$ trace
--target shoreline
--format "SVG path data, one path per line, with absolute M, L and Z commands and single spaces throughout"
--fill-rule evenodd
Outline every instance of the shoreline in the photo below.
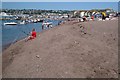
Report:
M 14 42 L 15 43 L 10 43 L 5 46 L 3 50 L 3 46 L 2 49 L 2 54 L 4 58 L 4 56 L 7 57 L 12 57 L 8 60 L 8 58 L 5 58 L 2 60 L 6 62 L 2 62 L 6 64 L 2 66 L 4 66 L 3 71 L 9 64 L 10 63 L 11 63 L 14 58 L 15 57 L 13 56 L 17 54 L 7 54 L 8 53 L 4 54 L 5 51 L 7 51 L 7 48 L 9 52 L 9 48 L 17 44 L 20 44 L 25 42 L 25 39 L 28 37 L 24 37 L 26 38 L 23 38 Z M 37 32 L 37 37 L 39 37 L 39 35 L 46 32 L 47 31 L 48 31 L 53 28 L 56 28 L 63 25 L 64 23 L 61 24 L 56 26 L 55 26 L 49 29 L 46 29 L 40 32 Z M 33 40 L 30 40 L 27 42 L 31 41 Z M 3 60 L 6 59 L 7 59 L 7 60 Z M 13 49 L 14 49 L 14 48 L 13 47 Z
M 86 22 L 66 21 L 65 23 L 47 30 L 41 32 L 37 34 L 37 38 L 33 40 L 26 42 L 22 40 L 19 41 L 12 45 L 3 52 L 3 77 L 35 77 L 37 78 L 42 77 L 46 78 L 47 77 L 76 77 L 74 78 L 81 77 L 85 78 L 88 77 L 109 77 L 115 77 L 115 79 L 118 75 L 117 74 L 117 52 L 116 48 L 117 42 L 116 44 L 117 36 L 116 38 L 117 32 L 115 32 L 117 27 L 116 24 L 117 22 L 113 20 L 114 21 L 94 21 Z M 83 27 L 78 26 L 81 24 L 84 26 L 84 30 Z M 36 67 L 36 65 L 40 65 L 40 68 Z M 106 64 L 106 62 L 111 62 L 110 64 Z M 104 69 L 100 70 L 98 69 L 99 67 Z M 111 26 L 115 24 L 115 27 Z M 79 73 L 79 67 L 81 71 Z M 36 72 L 37 68 L 38 70 L 36 75 Z M 88 73 L 82 73 L 86 71 Z M 60 64 L 58 66 L 57 62 L 58 63 Z M 104 36 L 103 32 L 105 32 Z M 35 56 L 39 55 L 39 57 Z M 112 33 L 112 38 L 111 36 Z M 115 41 L 114 39 L 115 36 Z M 53 73 L 50 72 L 52 71 Z
M 28 37 L 28 36 L 27 37 L 24 37 L 15 41 L 5 45 L 2 45 L 2 51 L 5 51 L 7 48 L 9 48 L 11 45 L 14 45 L 16 42 L 23 40 Z M 37 32 L 37 33 L 40 33 L 46 30 L 49 30 L 49 29 L 42 30 L 41 32 Z M 56 25 L 51 28 L 56 27 L 60 25 Z M 63 21 L 65 21 L 64 19 Z M 50 29 L 52 29 L 50 28 Z M 60 19 L 61 20 L 61 19 Z

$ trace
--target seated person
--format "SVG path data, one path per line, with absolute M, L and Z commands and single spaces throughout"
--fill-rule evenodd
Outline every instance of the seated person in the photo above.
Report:
M 36 38 L 36 32 L 34 28 L 31 33 L 31 37 L 30 35 L 27 40 L 31 40 Z

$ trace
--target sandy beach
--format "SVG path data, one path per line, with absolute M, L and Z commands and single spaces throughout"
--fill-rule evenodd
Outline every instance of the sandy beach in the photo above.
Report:
M 19 41 L 12 45 L 4 51 L 2 57 L 3 78 L 117 78 L 118 76 L 118 20 L 112 20 L 108 21 L 94 21 L 84 22 L 68 21 L 65 23 L 53 28 L 41 32 L 37 34 L 37 38 L 33 40 L 26 42 L 23 40 Z

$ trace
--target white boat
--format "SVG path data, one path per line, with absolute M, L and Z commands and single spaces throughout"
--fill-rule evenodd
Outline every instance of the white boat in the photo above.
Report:
M 37 19 L 38 23 L 40 20 L 41 19 Z
M 43 22 L 45 20 L 39 19 L 36 20 L 39 22 Z
M 36 23 L 37 23 L 37 22 L 36 18 L 33 22 Z
M 44 22 L 43 25 L 48 25 L 52 24 L 52 22 Z
M 25 21 L 21 21 L 23 22 L 20 22 L 20 24 L 25 24 Z
M 4 23 L 4 25 L 17 25 L 17 23 L 13 22 L 7 22 L 9 23 Z

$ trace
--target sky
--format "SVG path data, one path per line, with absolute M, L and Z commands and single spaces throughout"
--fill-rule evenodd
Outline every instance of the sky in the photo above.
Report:
M 96 9 L 100 9 L 111 8 L 115 10 L 118 10 L 118 2 L 3 2 L 2 4 L 2 8 L 5 9 L 41 9 L 45 10 L 43 9 L 52 10 L 85 10 Z
M 0 0 L 3 2 L 119 2 L 119 0 Z

